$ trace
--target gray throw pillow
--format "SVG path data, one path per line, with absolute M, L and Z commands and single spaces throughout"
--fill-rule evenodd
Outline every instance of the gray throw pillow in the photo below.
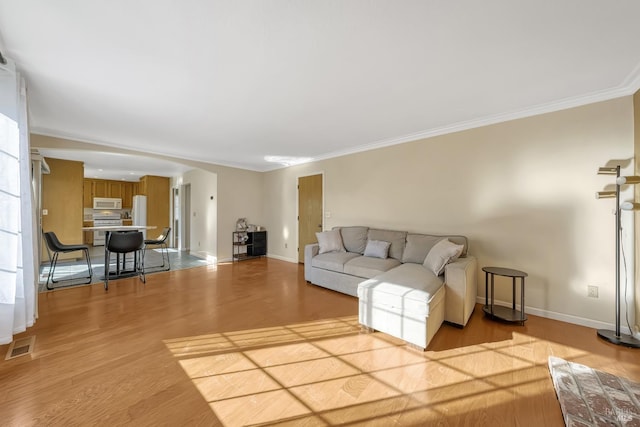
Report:
M 451 242 L 447 239 L 443 239 L 433 246 L 427 255 L 423 265 L 437 276 L 443 273 L 446 265 L 459 257 L 465 247 L 462 245 L 457 245 Z
M 403 231 L 373 229 L 369 229 L 368 236 L 368 240 L 378 240 L 390 242 L 391 244 L 388 257 L 402 261 L 403 252 L 405 248 L 407 232 Z
M 379 258 L 384 259 L 388 258 L 388 254 L 391 244 L 390 242 L 374 240 L 368 240 L 364 252 L 364 256 Z
M 330 252 L 345 252 L 341 236 L 339 230 L 332 230 L 330 231 L 320 232 L 316 232 L 316 236 L 319 244 L 319 254 Z

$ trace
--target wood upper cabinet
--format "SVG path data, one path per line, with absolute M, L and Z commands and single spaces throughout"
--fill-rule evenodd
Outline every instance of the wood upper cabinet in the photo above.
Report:
M 118 198 L 122 199 L 122 182 L 118 181 L 108 181 L 108 196 L 106 197 L 114 198 Z
M 132 208 L 132 199 L 135 192 L 134 188 L 137 187 L 138 183 L 123 181 L 106 180 L 85 178 L 84 180 L 83 205 L 86 208 L 93 208 L 93 198 L 97 197 L 116 198 L 122 199 L 122 205 L 123 209 Z
M 132 201 L 134 193 L 134 182 L 121 182 L 121 191 L 122 205 L 123 209 L 132 208 Z
M 147 192 L 148 186 L 148 181 L 150 180 L 150 176 L 143 176 L 140 180 L 138 184 L 138 190 L 136 194 L 139 195 L 145 195 L 146 197 L 148 190 Z
M 110 192 L 109 191 L 109 181 L 107 180 L 96 179 L 94 180 L 93 181 L 93 187 L 92 196 L 93 198 L 98 197 L 109 197 Z
M 92 193 L 93 189 L 92 187 L 93 183 L 93 179 L 84 179 L 83 182 L 83 207 L 86 208 L 93 208 L 93 197 Z
M 170 180 L 166 177 L 152 176 L 148 175 L 142 177 L 139 183 L 138 194 L 147 196 L 147 225 L 152 226 L 157 226 L 156 230 L 152 230 L 147 233 L 154 235 L 161 231 L 163 227 L 169 226 L 170 220 Z

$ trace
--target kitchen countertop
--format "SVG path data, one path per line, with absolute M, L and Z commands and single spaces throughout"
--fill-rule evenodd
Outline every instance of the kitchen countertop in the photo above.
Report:
M 144 226 L 124 225 L 120 226 L 116 225 L 110 225 L 108 226 L 97 226 L 83 227 L 83 231 L 117 231 L 138 230 L 142 230 L 146 229 L 147 230 L 156 229 L 156 226 Z

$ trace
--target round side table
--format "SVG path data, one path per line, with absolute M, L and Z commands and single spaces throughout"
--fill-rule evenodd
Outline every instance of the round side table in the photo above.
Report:
M 492 318 L 502 320 L 508 322 L 519 322 L 522 326 L 527 319 L 527 317 L 524 311 L 525 303 L 525 278 L 529 275 L 522 271 L 507 268 L 497 267 L 483 267 L 482 269 L 485 273 L 485 305 L 483 308 L 484 313 Z M 512 308 L 510 308 L 494 304 L 494 276 L 512 277 Z M 520 302 L 520 310 L 516 310 L 516 278 L 520 278 L 521 295 Z M 488 292 L 489 284 L 489 276 L 491 285 L 491 293 Z

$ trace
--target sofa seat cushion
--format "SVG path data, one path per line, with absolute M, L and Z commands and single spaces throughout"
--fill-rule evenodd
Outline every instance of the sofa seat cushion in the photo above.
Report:
M 359 256 L 348 261 L 344 266 L 344 273 L 363 278 L 368 279 L 381 274 L 401 264 L 398 260 L 391 258 L 384 258 L 386 259 L 364 256 Z
M 387 306 L 413 315 L 425 317 L 429 315 L 429 303 L 433 297 L 444 284 L 444 280 L 421 265 L 410 263 L 399 266 L 359 284 L 357 290 L 358 298 L 363 301 L 375 306 Z
M 355 253 L 345 252 L 329 252 L 314 256 L 311 262 L 313 267 L 343 273 L 345 263 L 346 263 L 354 258 L 361 257 L 361 255 Z

